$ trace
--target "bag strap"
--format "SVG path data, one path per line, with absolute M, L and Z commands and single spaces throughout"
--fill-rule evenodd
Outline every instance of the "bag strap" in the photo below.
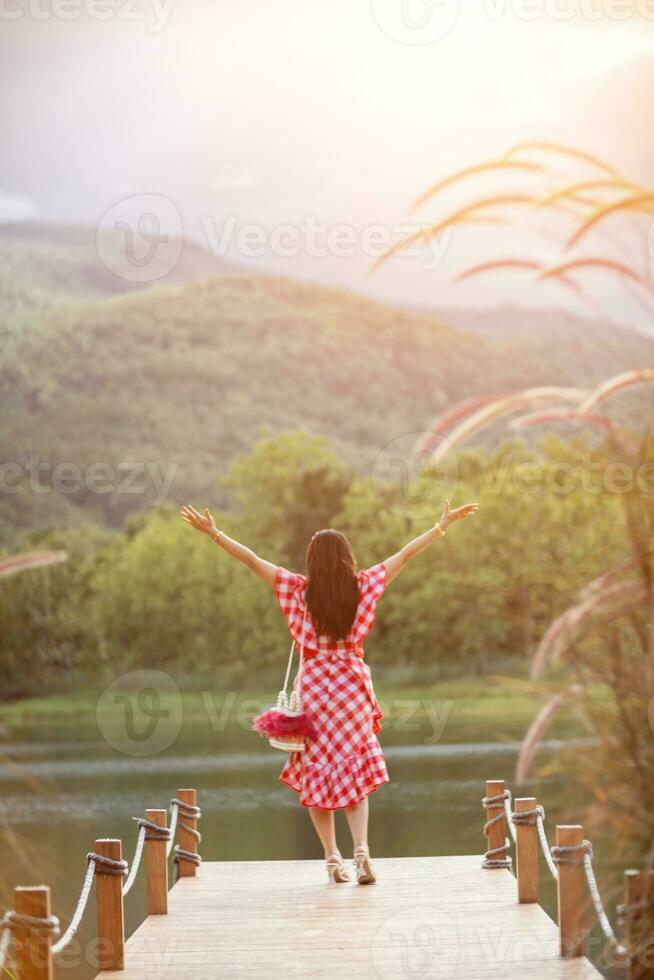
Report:
M 296 689 L 298 706 L 298 710 L 301 710 L 301 686 L 303 669 L 305 637 L 305 631 L 307 616 L 307 607 L 306 604 L 303 618 L 301 638 L 298 672 L 296 676 Z
M 290 650 L 289 657 L 282 691 L 286 696 L 291 671 L 294 652 L 295 652 L 296 644 L 295 640 L 293 639 Z M 298 678 L 301 678 L 301 674 L 304 650 L 304 644 L 307 613 L 307 608 L 305 604 L 305 608 L 302 625 L 301 643 L 300 650 L 300 663 L 298 671 Z

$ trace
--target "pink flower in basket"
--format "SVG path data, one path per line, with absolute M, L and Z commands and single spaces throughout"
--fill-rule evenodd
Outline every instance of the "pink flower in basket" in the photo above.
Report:
M 297 712 L 282 708 L 275 707 L 267 709 L 253 721 L 253 729 L 268 738 L 283 739 L 291 738 L 296 739 L 311 739 L 316 737 L 316 732 L 312 722 L 305 711 Z

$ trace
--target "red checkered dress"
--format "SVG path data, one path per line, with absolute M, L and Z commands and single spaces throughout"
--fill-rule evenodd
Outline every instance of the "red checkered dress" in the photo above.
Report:
M 279 778 L 299 793 L 302 805 L 340 810 L 359 802 L 388 780 L 384 757 L 376 734 L 380 729 L 381 712 L 375 697 L 368 666 L 364 663 L 362 642 L 374 625 L 376 603 L 386 588 L 386 570 L 383 563 L 358 573 L 360 598 L 355 620 L 345 640 L 334 642 L 316 635 L 309 613 L 306 619 L 303 668 L 301 675 L 301 700 L 318 733 L 304 752 L 291 754 Z M 306 577 L 278 567 L 275 582 L 277 598 L 293 638 L 301 644 L 307 581 Z

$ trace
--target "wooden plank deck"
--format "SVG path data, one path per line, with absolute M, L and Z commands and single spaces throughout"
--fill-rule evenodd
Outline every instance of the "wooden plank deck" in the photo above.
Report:
M 539 905 L 517 905 L 515 878 L 506 870 L 483 871 L 478 856 L 376 859 L 377 885 L 364 887 L 354 882 L 329 886 L 321 863 L 314 861 L 224 862 L 203 863 L 196 878 L 183 878 L 171 889 L 168 916 L 149 916 L 126 943 L 126 969 L 121 974 L 102 972 L 99 977 L 119 977 L 123 980 L 238 980 L 304 978 L 399 980 L 403 978 L 477 980 L 520 978 L 582 980 L 601 976 L 586 959 L 563 960 L 558 957 L 558 928 Z

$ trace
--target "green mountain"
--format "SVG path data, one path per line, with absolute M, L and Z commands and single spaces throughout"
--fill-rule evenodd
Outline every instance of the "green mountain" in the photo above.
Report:
M 128 263 L 123 233 L 117 230 L 96 230 L 86 226 L 28 223 L 0 225 L 0 317 L 51 308 L 67 302 L 110 297 L 150 287 L 151 283 L 134 282 L 134 267 Z M 172 239 L 157 246 L 156 262 L 148 267 L 154 285 L 179 284 L 228 273 L 233 275 L 238 273 L 238 268 L 212 256 L 208 251 L 187 240 Z
M 93 279 L 97 267 L 82 233 L 75 253 L 69 231 L 62 246 L 37 238 L 31 251 L 24 233 L 15 252 L 4 243 L 22 269 L 26 302 L 0 321 L 0 460 L 3 485 L 0 497 L 0 540 L 9 541 L 16 530 L 93 520 L 116 527 L 132 512 L 166 501 L 216 504 L 220 499 L 217 481 L 237 452 L 248 449 L 261 432 L 303 429 L 328 436 L 358 471 L 369 472 L 381 450 L 396 439 L 421 433 L 437 413 L 463 397 L 545 383 L 595 383 L 598 363 L 604 376 L 627 367 L 654 363 L 654 343 L 641 335 L 613 330 L 607 354 L 605 333 L 595 335 L 589 327 L 559 333 L 549 344 L 542 329 L 514 331 L 511 336 L 451 327 L 427 312 L 391 307 L 346 291 L 254 274 L 223 275 L 179 287 L 161 286 L 109 298 L 105 282 Z M 189 249 L 189 263 L 178 275 L 204 270 L 215 260 Z M 30 300 L 32 287 L 45 297 L 44 306 Z

